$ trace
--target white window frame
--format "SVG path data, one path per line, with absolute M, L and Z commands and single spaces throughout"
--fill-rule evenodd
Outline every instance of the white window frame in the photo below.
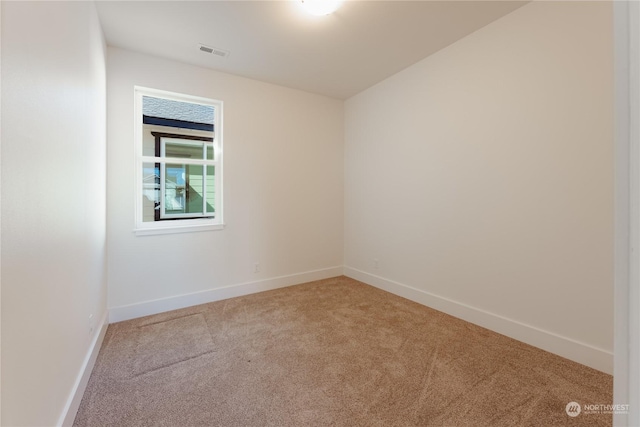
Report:
M 135 119 L 134 123 L 135 181 L 135 224 L 134 231 L 136 235 L 150 235 L 215 230 L 220 230 L 224 228 L 223 213 L 223 146 L 222 142 L 223 128 L 223 101 L 216 100 L 143 87 L 134 86 L 134 101 Z M 207 105 L 214 107 L 214 119 L 213 146 L 214 160 L 207 160 L 205 155 L 202 159 L 180 159 L 164 157 L 164 142 L 160 157 L 152 156 L 144 156 L 143 151 L 143 96 Z M 200 218 L 192 218 L 197 215 L 188 214 L 189 218 L 182 219 L 172 215 L 171 220 L 143 222 L 143 165 L 146 163 L 160 164 L 162 171 L 167 163 L 174 163 L 202 165 L 206 172 L 206 166 L 215 166 L 215 178 L 214 217 L 203 214 Z M 161 206 L 165 206 L 164 193 L 162 190 L 160 195 Z M 163 179 L 160 183 L 164 189 Z

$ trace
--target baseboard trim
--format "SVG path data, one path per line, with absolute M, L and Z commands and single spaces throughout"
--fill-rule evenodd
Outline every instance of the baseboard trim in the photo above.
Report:
M 109 318 L 111 323 L 132 319 L 173 310 L 221 300 L 294 285 L 307 282 L 339 276 L 343 274 L 343 266 L 336 266 L 328 268 L 299 273 L 239 284 L 194 293 L 186 294 L 128 305 L 109 308 Z
M 88 352 L 85 358 L 81 369 L 57 424 L 58 426 L 67 427 L 73 426 L 74 421 L 96 360 L 107 330 L 109 322 L 108 311 L 105 311 L 100 324 L 100 329 L 93 339 Z
M 566 337 L 489 312 L 400 283 L 353 268 L 344 266 L 344 275 L 386 291 L 483 327 L 509 337 L 609 374 L 613 374 L 613 353 Z

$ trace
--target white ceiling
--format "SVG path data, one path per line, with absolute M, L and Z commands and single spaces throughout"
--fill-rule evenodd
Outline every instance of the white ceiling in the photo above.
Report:
M 523 5 L 526 2 L 506 1 L 347 1 L 332 15 L 316 17 L 305 14 L 299 6 L 299 0 L 261 1 L 106 1 L 96 4 L 108 45 L 163 57 L 289 87 L 342 99 L 348 98 L 407 67 Z M 199 43 L 230 51 L 227 59 L 199 51 Z

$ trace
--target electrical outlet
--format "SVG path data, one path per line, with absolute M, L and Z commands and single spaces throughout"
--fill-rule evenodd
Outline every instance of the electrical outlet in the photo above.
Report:
M 378 269 L 379 267 L 379 260 L 376 258 L 374 258 L 373 261 L 373 265 L 375 269 Z
M 254 266 L 254 273 L 259 273 L 260 271 L 260 265 L 259 263 L 255 263 Z

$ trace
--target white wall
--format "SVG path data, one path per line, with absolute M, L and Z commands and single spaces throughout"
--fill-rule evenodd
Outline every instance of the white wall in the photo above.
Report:
M 614 396 L 614 404 L 630 404 L 628 413 L 614 414 L 614 426 L 640 426 L 640 253 L 638 249 L 640 245 L 640 3 L 632 1 L 614 3 L 614 15 L 616 106 L 616 231 L 615 330 L 614 345 L 615 349 Z
M 348 100 L 345 109 L 345 266 L 348 274 L 605 371 L 612 371 L 613 303 L 613 78 L 612 4 L 605 2 L 535 2 L 527 5 Z
M 93 341 L 97 340 L 100 319 L 106 314 L 105 223 L 106 219 L 105 48 L 94 4 L 87 2 L 2 2 L 2 266 L 2 425 L 12 426 L 25 425 L 52 426 L 62 421 L 81 374 Z M 90 333 L 90 314 L 94 330 Z
M 1 319 L 2 321 L 1 311 L 2 303 L 1 305 L 2 282 L 2 268 L 1 257 L 1 241 L 2 243 L 1 234 L 2 227 L 1 224 L 1 196 L 2 192 L 1 187 L 1 151 L 1 144 L 2 136 L 0 131 L 0 360 L 1 360 L 2 347 L 2 343 L 1 334 L 2 327 Z M 1 47 L 2 33 L 2 8 L 0 4 L 0 45 Z M 1 54 L 0 57 L 0 95 L 2 92 L 2 81 L 1 74 L 2 76 Z M 1 403 L 2 401 L 2 389 L 0 386 L 0 423 L 1 425 L 2 413 L 1 411 L 2 407 Z M 2 129 L 2 118 L 1 101 L 0 104 L 0 129 Z M 1 365 L 1 361 L 0 364 L 0 384 L 2 384 Z
M 628 326 L 629 336 L 621 339 L 628 339 L 628 344 L 630 348 L 628 366 L 629 384 L 628 401 L 631 405 L 628 419 L 629 425 L 640 425 L 640 270 L 640 253 L 638 249 L 640 245 L 640 4 L 636 2 L 629 2 L 629 51 L 630 104 L 629 108 L 630 120 L 630 140 L 635 157 L 632 161 L 632 187 L 634 191 L 631 197 L 632 207 L 630 213 L 633 219 L 632 234 L 632 275 L 633 279 L 629 285 L 629 311 Z
M 214 291 L 230 286 L 256 282 L 266 285 L 249 289 L 255 290 L 295 283 L 300 280 L 339 273 L 343 262 L 343 105 L 341 101 L 111 47 L 108 51 L 108 265 L 110 314 L 117 320 L 232 295 Z M 134 126 L 133 93 L 135 85 L 221 100 L 224 104 L 224 230 L 168 235 L 134 236 Z M 200 296 L 186 302 L 181 296 L 195 293 Z M 273 278 L 291 275 L 290 279 L 272 281 Z M 260 273 L 254 273 L 254 263 L 260 263 Z M 165 299 L 166 305 L 157 305 L 154 300 Z

